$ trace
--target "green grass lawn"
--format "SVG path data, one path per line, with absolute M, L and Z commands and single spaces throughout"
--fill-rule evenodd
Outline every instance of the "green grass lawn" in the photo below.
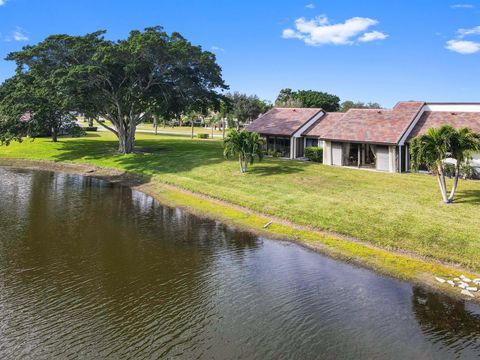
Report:
M 158 129 L 159 132 L 171 132 L 186 133 L 191 134 L 191 126 L 184 126 L 170 127 L 168 126 L 164 127 L 159 124 Z M 194 127 L 194 134 L 206 133 L 211 135 L 212 132 L 210 128 L 198 127 Z M 154 130 L 153 124 L 140 123 L 137 127 L 137 129 L 142 130 Z M 215 130 L 214 129 L 213 134 L 216 135 L 221 135 L 223 131 Z M 107 125 L 111 126 L 111 121 L 104 121 Z M 96 123 L 94 123 L 94 126 L 101 126 Z M 82 124 L 86 124 L 84 121 Z
M 117 144 L 113 136 L 108 133 L 96 133 L 84 138 L 62 139 L 56 144 L 47 139 L 27 140 L 22 143 L 0 148 L 0 157 L 36 159 L 85 163 L 115 168 L 144 174 L 160 181 L 219 198 L 269 214 L 288 219 L 296 223 L 312 226 L 352 236 L 384 247 L 412 251 L 420 255 L 462 264 L 476 271 L 480 270 L 480 181 L 460 181 L 456 202 L 450 205 L 442 204 L 436 180 L 433 176 L 414 174 L 392 174 L 332 167 L 314 163 L 276 159 L 266 159 L 250 168 L 248 174 L 240 175 L 237 161 L 227 161 L 222 158 L 222 143 L 217 140 L 200 140 L 170 136 L 158 136 L 137 133 L 137 149 L 144 152 L 125 156 L 115 153 Z

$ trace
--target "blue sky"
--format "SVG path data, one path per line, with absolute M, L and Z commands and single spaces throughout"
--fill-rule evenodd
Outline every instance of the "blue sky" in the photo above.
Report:
M 226 81 L 232 90 L 255 94 L 264 99 L 274 100 L 280 88 L 313 89 L 334 93 L 344 100 L 373 101 L 390 108 L 398 100 L 452 101 L 480 101 L 480 1 L 417 0 L 349 1 L 336 0 L 300 1 L 223 1 L 203 0 L 158 1 L 137 0 L 133 1 L 91 0 L 74 1 L 64 0 L 0 0 L 0 56 L 2 60 L 9 52 L 20 50 L 25 44 L 33 44 L 54 33 L 82 34 L 105 28 L 109 39 L 125 38 L 131 29 L 142 29 L 147 26 L 162 25 L 168 32 L 178 31 L 195 44 L 216 53 Z M 12 75 L 14 70 L 13 64 L 0 60 L 0 81 Z

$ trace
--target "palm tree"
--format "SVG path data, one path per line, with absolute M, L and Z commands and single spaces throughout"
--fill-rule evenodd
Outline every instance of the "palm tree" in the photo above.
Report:
M 452 202 L 457 188 L 460 172 L 462 165 L 467 164 L 472 156 L 472 152 L 480 150 L 480 134 L 475 133 L 471 129 L 467 128 L 461 128 L 454 133 L 450 142 L 450 156 L 456 160 L 455 169 L 454 182 L 450 194 L 448 198 L 449 202 Z
M 244 169 L 246 173 L 248 164 L 253 165 L 256 158 L 260 161 L 263 159 L 264 153 L 264 149 L 265 139 L 261 138 L 259 134 L 255 132 L 248 132 L 244 130 L 243 131 L 245 134 L 245 158 Z
M 256 158 L 258 158 L 260 162 L 263 158 L 263 150 L 264 140 L 256 133 L 252 132 L 248 132 L 244 130 L 241 131 L 235 130 L 230 131 L 224 140 L 224 156 L 227 158 L 238 156 L 241 173 L 246 173 L 248 168 L 248 164 L 253 164 Z
M 480 149 L 480 136 L 469 129 L 464 128 L 459 130 L 454 129 L 452 126 L 446 125 L 439 128 L 431 128 L 424 134 L 413 139 L 410 144 L 410 150 L 412 162 L 412 169 L 417 170 L 421 165 L 425 165 L 430 171 L 436 175 L 444 203 L 452 203 L 457 186 L 460 168 L 466 161 L 469 157 L 471 152 Z M 453 185 L 449 196 L 447 196 L 447 191 L 444 166 L 445 160 L 449 157 L 456 159 L 454 185 Z

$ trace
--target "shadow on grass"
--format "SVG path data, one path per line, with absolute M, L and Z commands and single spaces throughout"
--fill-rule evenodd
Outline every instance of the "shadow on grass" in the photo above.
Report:
M 469 204 L 480 205 L 480 190 L 462 190 L 457 192 L 456 198 L 453 203 L 462 203 Z
M 176 137 L 144 139 L 136 139 L 134 154 L 122 155 L 117 152 L 118 143 L 116 139 L 97 139 L 95 135 L 84 138 L 78 138 L 61 142 L 61 150 L 55 156 L 55 160 L 65 162 L 84 160 L 106 167 L 112 167 L 149 176 L 187 172 L 195 168 L 223 163 L 229 161 L 235 162 L 235 160 L 225 160 L 222 154 L 222 146 L 221 142 L 198 141 Z M 268 164 L 257 163 L 249 168 L 249 172 L 262 176 L 297 173 L 303 170 L 303 163 L 280 161 L 269 161 Z
M 141 139 L 136 141 L 135 153 L 124 155 L 117 153 L 118 143 L 115 139 L 109 140 L 102 140 L 90 138 L 80 138 L 61 142 L 61 150 L 54 157 L 56 161 L 67 162 L 78 161 L 83 159 L 101 166 L 119 168 L 131 172 L 147 175 L 183 172 L 198 167 L 220 163 L 225 161 L 222 156 L 221 147 L 213 143 L 192 143 L 188 141 L 176 139 Z
M 298 173 L 304 171 L 304 167 L 299 164 L 286 163 L 283 161 L 276 161 L 274 160 L 268 164 L 270 165 L 263 165 L 258 163 L 250 167 L 248 171 L 254 174 L 262 177 L 267 176 L 277 175 L 292 174 Z

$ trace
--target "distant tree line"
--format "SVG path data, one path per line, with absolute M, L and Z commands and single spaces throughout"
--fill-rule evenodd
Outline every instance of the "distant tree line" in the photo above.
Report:
M 345 112 L 352 108 L 365 109 L 377 109 L 381 108 L 380 104 L 372 102 L 367 103 L 359 102 L 355 102 L 348 100 L 340 103 L 340 99 L 338 96 L 324 92 L 312 90 L 302 90 L 294 91 L 289 88 L 283 88 L 279 93 L 274 104 L 279 107 L 293 107 L 316 108 L 321 108 L 329 112 Z

